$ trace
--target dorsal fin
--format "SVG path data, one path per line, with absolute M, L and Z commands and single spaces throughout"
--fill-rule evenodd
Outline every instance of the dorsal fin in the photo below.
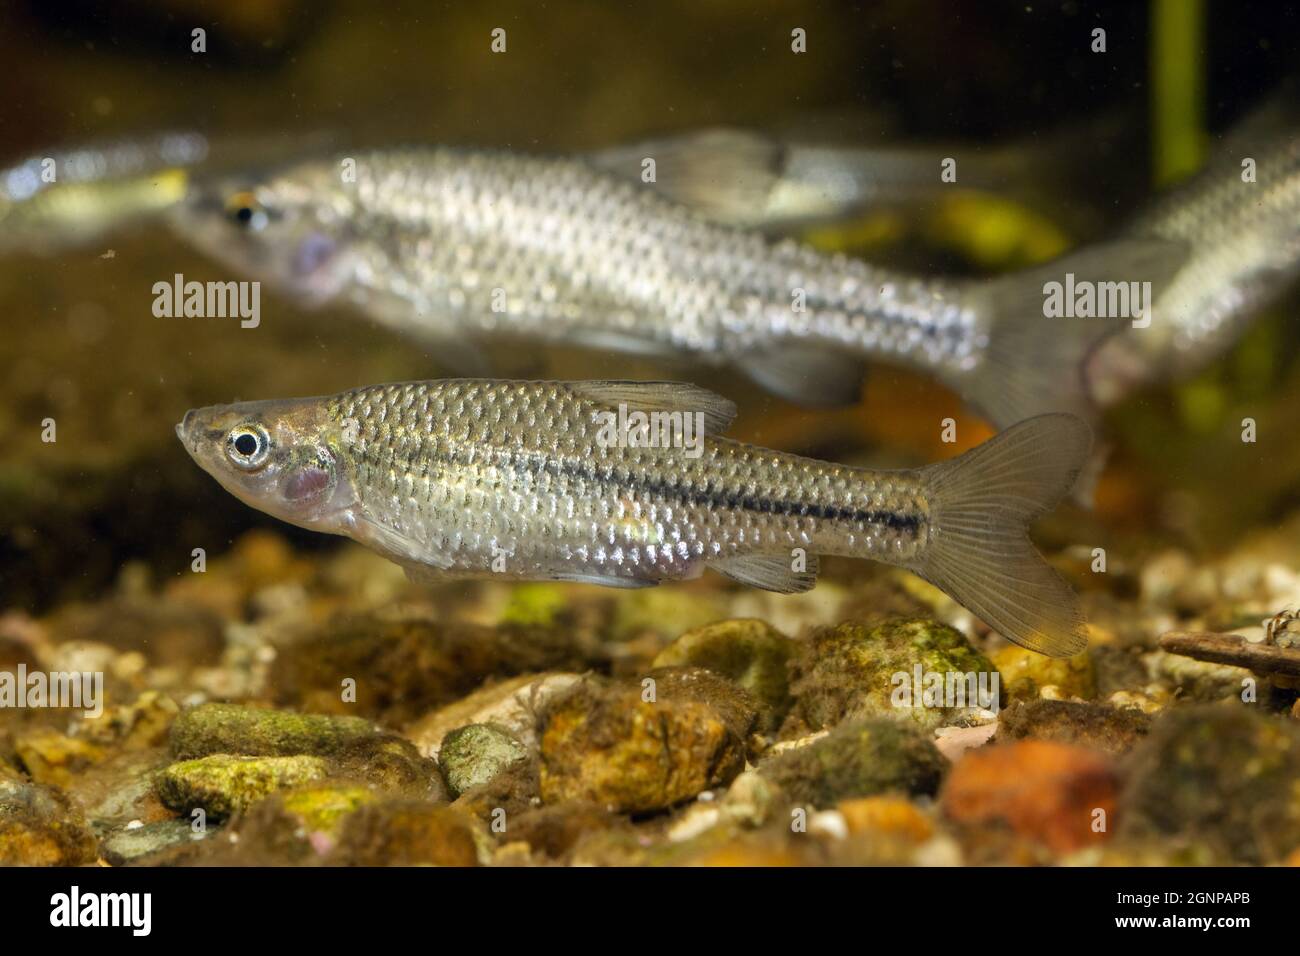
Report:
M 720 222 L 751 226 L 755 217 L 760 218 L 783 171 L 786 151 L 779 143 L 763 135 L 738 129 L 719 128 L 642 142 L 593 154 L 588 158 L 595 166 L 625 181 L 642 184 L 644 159 L 655 160 L 654 188 L 661 194 Z
M 578 381 L 566 383 L 572 392 L 593 403 L 613 409 L 624 404 L 629 410 L 703 413 L 705 435 L 715 435 L 724 432 L 736 416 L 736 407 L 733 402 L 708 390 L 688 383 L 678 382 L 600 381 Z

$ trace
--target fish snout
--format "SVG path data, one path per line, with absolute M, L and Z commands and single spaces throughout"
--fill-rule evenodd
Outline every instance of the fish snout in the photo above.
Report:
M 175 431 L 178 438 L 192 455 L 197 452 L 197 447 L 195 431 L 195 425 L 197 420 L 196 409 L 190 409 L 185 414 L 180 422 L 175 427 Z

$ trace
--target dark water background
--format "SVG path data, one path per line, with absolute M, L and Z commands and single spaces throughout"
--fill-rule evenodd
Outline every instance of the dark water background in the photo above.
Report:
M 1089 240 L 1131 216 L 1151 190 L 1151 8 L 1143 3 L 951 2 L 896 0 L 860 4 L 669 0 L 651 3 L 413 3 L 163 0 L 113 5 L 32 1 L 0 5 L 0 57 L 7 81 L 0 102 L 0 160 L 8 162 L 56 145 L 192 126 L 212 136 L 255 135 L 286 149 L 324 130 L 358 146 L 441 141 L 564 153 L 709 124 L 794 129 L 863 144 L 955 144 L 960 157 L 1016 143 L 1073 143 L 1035 173 L 1047 217 L 1072 241 Z M 183 573 L 196 542 L 216 555 L 248 527 L 273 524 L 304 548 L 332 548 L 336 542 L 287 528 L 237 503 L 191 465 L 171 429 L 188 407 L 240 399 L 326 393 L 361 384 L 442 375 L 437 357 L 339 308 L 309 313 L 264 293 L 261 328 L 242 332 L 232 322 L 155 319 L 150 312 L 153 283 L 179 272 L 198 281 L 231 277 L 150 226 L 65 255 L 0 260 L 0 596 L 7 607 L 37 610 L 69 597 L 100 594 L 129 559 L 144 559 L 160 578 Z M 1062 541 L 1088 527 L 1096 540 L 1169 541 L 1212 551 L 1300 506 L 1300 390 L 1293 295 L 1257 324 L 1239 348 L 1189 384 L 1154 390 L 1111 412 L 1107 425 L 1117 452 L 1094 514 L 1070 513 L 1044 532 Z M 969 415 L 940 387 L 891 368 L 872 368 L 860 408 L 814 413 L 768 398 L 735 374 L 706 373 L 708 383 L 741 403 L 737 437 L 841 460 L 907 465 L 953 453 L 937 441 L 937 417 Z M 1207 129 L 1221 131 L 1293 71 L 1300 48 L 1300 6 L 1295 3 L 1208 3 L 1202 64 Z M 916 228 L 924 209 L 900 233 L 866 248 L 850 232 L 825 243 L 924 271 L 979 272 L 991 264 L 973 260 L 956 227 Z M 503 356 L 503 373 L 572 377 L 649 377 L 664 372 L 647 362 L 575 350 L 544 355 Z M 1268 439 L 1243 447 L 1238 422 L 1248 413 Z M 40 443 L 40 421 L 50 415 L 58 421 L 58 443 Z M 790 54 L 790 29 L 807 29 L 808 54 Z M 1090 30 L 1107 29 L 1108 53 L 1089 52 Z M 488 34 L 505 27 L 509 52 L 492 55 Z M 190 30 L 208 31 L 208 53 L 190 53 Z

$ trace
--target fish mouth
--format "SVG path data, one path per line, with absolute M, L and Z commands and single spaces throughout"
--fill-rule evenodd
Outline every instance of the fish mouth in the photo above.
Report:
M 198 453 L 198 437 L 195 433 L 196 409 L 190 409 L 185 414 L 180 422 L 175 425 L 175 433 L 188 452 L 197 459 Z

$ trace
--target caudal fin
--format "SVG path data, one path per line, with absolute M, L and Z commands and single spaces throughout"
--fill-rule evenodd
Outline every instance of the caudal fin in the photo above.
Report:
M 944 591 L 1003 636 L 1026 648 L 1059 658 L 1083 651 L 1087 641 L 1082 613 L 1073 591 L 1037 552 L 1027 536 L 1032 520 L 1051 509 L 1069 490 L 1087 460 L 1091 443 L 1091 430 L 1081 419 L 1067 414 L 1045 414 L 1020 423 L 957 458 L 928 467 L 922 472 L 928 490 L 931 536 L 921 563 L 912 569 Z
M 1090 420 L 1096 413 L 1087 385 L 1084 363 L 1094 350 L 1110 337 L 1133 323 L 1135 315 L 1104 318 L 1047 317 L 1045 285 L 1050 282 L 1065 283 L 1067 274 L 1072 274 L 1075 287 L 1082 289 L 1084 281 L 1105 289 L 1102 283 L 1151 282 L 1151 301 L 1142 303 L 1149 308 L 1187 258 L 1187 247 L 1183 242 L 1158 239 L 1137 239 L 1112 242 L 1083 250 L 1049 264 L 989 281 L 975 296 L 975 309 L 989 319 L 986 358 L 977 367 L 946 376 L 947 383 L 1002 429 L 1030 417 L 1051 412 L 1067 412 Z M 1131 329 L 1124 334 L 1142 334 L 1143 329 Z

